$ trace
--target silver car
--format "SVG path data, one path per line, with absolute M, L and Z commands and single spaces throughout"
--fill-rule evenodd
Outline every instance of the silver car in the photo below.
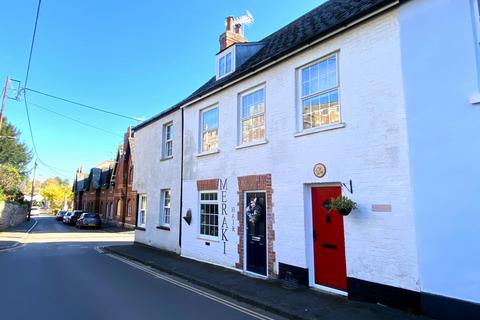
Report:
M 70 212 L 70 211 L 66 213 L 63 217 L 63 222 L 64 224 L 68 224 L 70 223 L 70 219 L 73 214 L 73 212 Z

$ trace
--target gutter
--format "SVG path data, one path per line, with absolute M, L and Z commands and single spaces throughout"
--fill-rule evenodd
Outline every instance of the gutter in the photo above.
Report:
M 180 199 L 179 230 L 179 247 L 181 248 L 182 243 L 181 238 L 182 240 L 182 223 L 183 201 L 183 192 L 184 160 L 184 150 L 183 152 L 184 144 L 184 110 L 182 107 L 181 112 L 181 129 L 182 133 L 181 142 L 181 165 L 180 186 Z

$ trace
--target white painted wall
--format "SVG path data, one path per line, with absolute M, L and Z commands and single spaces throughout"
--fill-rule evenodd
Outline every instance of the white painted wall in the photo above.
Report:
M 406 122 L 401 65 L 398 10 L 393 10 L 289 59 L 269 69 L 190 106 L 185 109 L 184 184 L 184 211 L 191 209 L 194 217 L 190 226 L 183 224 L 182 241 L 182 255 L 231 267 L 238 261 L 237 247 L 238 243 L 236 213 L 238 209 L 237 176 L 272 173 L 276 261 L 303 267 L 311 267 L 311 228 L 309 224 L 311 211 L 305 204 L 309 184 L 353 181 L 354 194 L 349 196 L 359 204 L 359 209 L 345 218 L 346 255 L 348 276 L 418 291 L 417 257 L 408 156 Z M 295 138 L 296 128 L 296 68 L 339 50 L 339 70 L 342 119 L 346 127 Z M 210 178 L 228 178 L 228 202 L 229 214 L 235 211 L 234 219 L 229 224 L 229 240 L 223 255 L 223 242 L 205 241 L 199 238 L 199 206 L 196 180 Z M 266 137 L 269 143 L 237 150 L 237 94 L 262 83 L 266 85 Z M 198 157 L 199 145 L 199 115 L 200 109 L 219 103 L 219 153 Z M 312 167 L 320 161 L 327 166 L 327 175 L 321 179 L 314 178 Z M 393 211 L 388 213 L 370 212 L 371 204 L 392 204 Z
M 135 241 L 171 251 L 180 252 L 179 241 L 180 200 L 181 162 L 181 138 L 182 134 L 181 125 L 181 109 L 169 114 L 168 114 L 155 122 L 134 132 L 136 142 L 134 151 L 135 163 L 134 170 L 133 189 L 139 193 L 147 195 L 147 207 L 146 230 L 135 230 Z M 158 229 L 159 223 L 161 200 L 161 189 L 171 189 L 171 216 L 170 231 Z M 174 128 L 173 149 L 173 158 L 164 160 L 162 156 L 163 125 L 173 121 Z
M 400 7 L 402 55 L 408 123 L 412 180 L 414 189 L 421 289 L 426 292 L 480 303 L 480 189 L 479 185 L 480 171 L 480 104 L 473 105 L 469 101 L 471 97 L 479 94 L 479 45 L 475 33 L 478 14 L 473 9 L 474 0 L 424 0 L 407 2 Z

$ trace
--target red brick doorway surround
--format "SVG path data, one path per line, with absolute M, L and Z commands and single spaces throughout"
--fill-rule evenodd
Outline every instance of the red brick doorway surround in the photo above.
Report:
M 245 204 L 244 193 L 248 191 L 259 191 L 261 190 L 266 192 L 266 202 L 267 240 L 267 260 L 268 278 L 276 277 L 274 273 L 274 265 L 276 256 L 273 247 L 273 243 L 275 239 L 275 233 L 273 228 L 274 218 L 272 197 L 273 191 L 271 174 L 266 174 L 262 175 L 254 175 L 237 177 L 238 183 L 238 195 L 239 199 L 238 206 L 239 209 L 237 217 L 239 222 L 237 230 L 239 238 L 238 250 L 239 260 L 236 264 L 236 267 L 243 270 L 244 266 L 244 214 Z

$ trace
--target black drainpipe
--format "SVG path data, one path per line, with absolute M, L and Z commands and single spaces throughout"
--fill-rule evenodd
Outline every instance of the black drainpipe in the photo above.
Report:
M 181 129 L 182 133 L 181 140 L 181 164 L 180 193 L 180 202 L 179 233 L 179 247 L 181 247 L 182 241 L 181 243 L 182 235 L 182 222 L 183 202 L 183 161 L 184 149 L 183 151 L 184 145 L 184 111 L 182 107 L 181 110 Z

